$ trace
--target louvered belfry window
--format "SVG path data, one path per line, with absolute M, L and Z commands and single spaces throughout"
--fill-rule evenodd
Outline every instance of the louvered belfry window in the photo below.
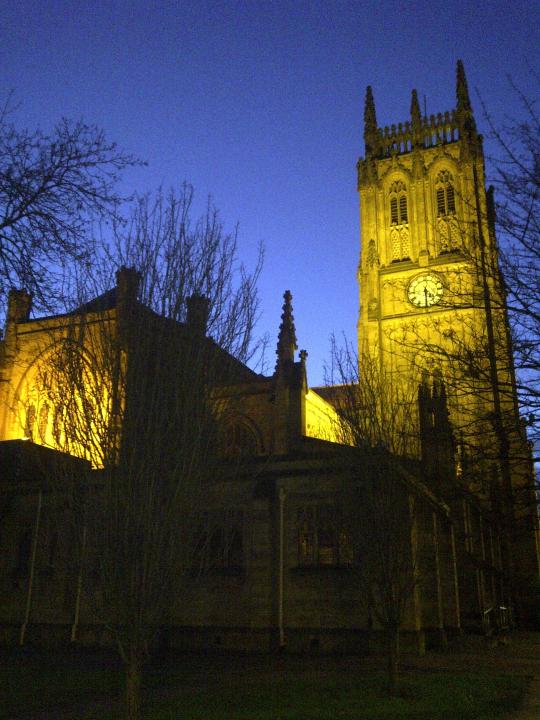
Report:
M 437 215 L 438 217 L 446 215 L 445 192 L 444 188 L 439 187 L 436 192 L 437 198 Z
M 403 182 L 397 181 L 392 184 L 390 188 L 390 225 L 402 225 L 408 223 L 408 212 L 406 188 Z
M 452 175 L 449 171 L 443 170 L 437 176 L 435 186 L 437 222 L 439 245 L 439 253 L 455 252 L 459 250 L 461 243 L 459 228 L 456 215 L 456 207 L 455 192 Z
M 399 208 L 400 224 L 404 224 L 408 223 L 407 202 L 407 198 L 405 194 L 401 194 L 399 198 Z
M 394 225 L 398 224 L 399 220 L 397 219 L 399 218 L 398 211 L 398 204 L 397 197 L 392 197 L 390 201 L 391 217 L 391 224 Z
M 405 185 L 402 181 L 396 181 L 391 184 L 389 191 L 390 213 L 390 226 L 389 251 L 392 262 L 399 262 L 410 258 L 410 239 L 408 223 L 408 206 L 407 189 Z
M 456 210 L 455 199 L 455 193 L 452 175 L 447 171 L 441 171 L 437 177 L 436 188 L 437 212 L 437 216 L 441 217 L 455 214 Z

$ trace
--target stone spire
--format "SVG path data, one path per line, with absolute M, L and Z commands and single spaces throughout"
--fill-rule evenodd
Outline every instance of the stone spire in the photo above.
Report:
M 281 316 L 276 355 L 277 353 L 276 371 L 288 364 L 294 362 L 294 355 L 297 345 L 292 305 L 292 295 L 288 289 L 284 294 L 283 312 Z
M 371 156 L 375 153 L 377 144 L 377 125 L 375 105 L 371 86 L 367 86 L 365 98 L 364 121 L 364 130 L 365 152 L 366 157 Z
M 422 131 L 422 119 L 420 107 L 418 99 L 417 90 L 413 88 L 411 96 L 411 104 L 410 108 L 412 135 L 411 133 L 412 147 L 416 149 L 421 148 L 423 144 Z M 419 155 L 420 154 L 415 154 L 413 162 L 413 173 L 415 180 L 419 180 L 421 178 L 423 170 L 423 163 Z
M 457 119 L 460 129 L 460 133 L 463 138 L 474 142 L 477 138 L 476 126 L 469 95 L 468 87 L 464 67 L 462 61 L 458 59 L 457 66 L 456 99 L 457 97 L 456 114 Z
M 456 87 L 457 103 L 457 110 L 460 112 L 472 112 L 472 109 L 470 101 L 467 82 L 463 62 L 459 59 L 457 62 L 457 83 Z
M 412 124 L 415 129 L 419 128 L 421 124 L 421 114 L 420 107 L 418 99 L 417 90 L 413 88 L 411 98 L 411 105 L 410 109 Z

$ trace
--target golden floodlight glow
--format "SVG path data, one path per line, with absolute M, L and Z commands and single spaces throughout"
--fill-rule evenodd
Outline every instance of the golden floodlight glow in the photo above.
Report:
M 334 407 L 314 391 L 308 390 L 305 401 L 306 425 L 306 436 L 333 442 L 340 442 L 339 432 L 340 424 L 338 416 Z

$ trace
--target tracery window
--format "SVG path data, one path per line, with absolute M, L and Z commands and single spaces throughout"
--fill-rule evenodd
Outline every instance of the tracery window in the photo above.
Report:
M 410 258 L 410 237 L 408 225 L 408 205 L 407 190 L 405 184 L 401 181 L 395 181 L 390 187 L 389 191 L 390 213 L 390 253 L 392 262 L 399 261 Z
M 459 229 L 456 216 L 456 206 L 455 191 L 452 174 L 448 171 L 444 170 L 437 175 L 435 188 L 436 199 L 437 226 L 439 242 L 439 251 L 441 254 L 458 250 L 461 244 L 459 234 Z
M 260 450 L 259 445 L 259 441 L 255 429 L 250 426 L 247 422 L 241 419 L 234 419 L 225 425 L 223 438 L 224 450 L 225 454 L 228 458 L 251 457 L 258 454 Z
M 390 225 L 400 225 L 408 223 L 408 211 L 406 187 L 402 181 L 395 181 L 390 187 L 389 193 L 390 195 Z
M 24 436 L 28 439 L 39 443 L 46 444 L 49 426 L 50 412 L 50 406 L 48 402 L 43 400 L 35 390 L 32 394 L 32 401 L 26 406 L 24 424 Z
M 455 191 L 453 185 L 453 178 L 450 172 L 445 170 L 440 172 L 437 177 L 436 182 L 437 216 L 439 217 L 451 215 L 454 215 L 456 211 L 455 200 Z
M 353 545 L 350 533 L 343 522 L 337 507 L 329 504 L 321 504 L 304 506 L 298 510 L 297 517 L 298 545 L 298 562 L 300 566 L 348 566 L 352 564 L 354 559 Z

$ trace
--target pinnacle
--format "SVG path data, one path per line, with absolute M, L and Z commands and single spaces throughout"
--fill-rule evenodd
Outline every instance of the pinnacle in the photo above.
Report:
M 365 150 L 366 156 L 371 155 L 375 149 L 377 133 L 377 123 L 375 105 L 371 86 L 367 86 L 365 98 L 364 117 L 364 132 Z
M 419 125 L 421 122 L 421 114 L 420 107 L 418 99 L 417 90 L 413 88 L 411 99 L 411 107 L 410 109 L 413 125 Z
M 279 330 L 276 354 L 277 354 L 276 371 L 286 361 L 294 362 L 294 353 L 297 348 L 297 344 L 292 305 L 292 295 L 288 289 L 283 295 L 284 301 L 282 309 L 281 322 Z
M 376 117 L 376 113 L 373 95 L 372 88 L 369 84 L 366 89 L 365 103 L 364 116 L 365 126 L 366 130 L 371 129 L 376 129 L 377 125 Z
M 463 62 L 460 60 L 457 61 L 457 81 L 456 85 L 457 103 L 457 109 L 459 110 L 471 112 L 472 110 L 464 67 Z

